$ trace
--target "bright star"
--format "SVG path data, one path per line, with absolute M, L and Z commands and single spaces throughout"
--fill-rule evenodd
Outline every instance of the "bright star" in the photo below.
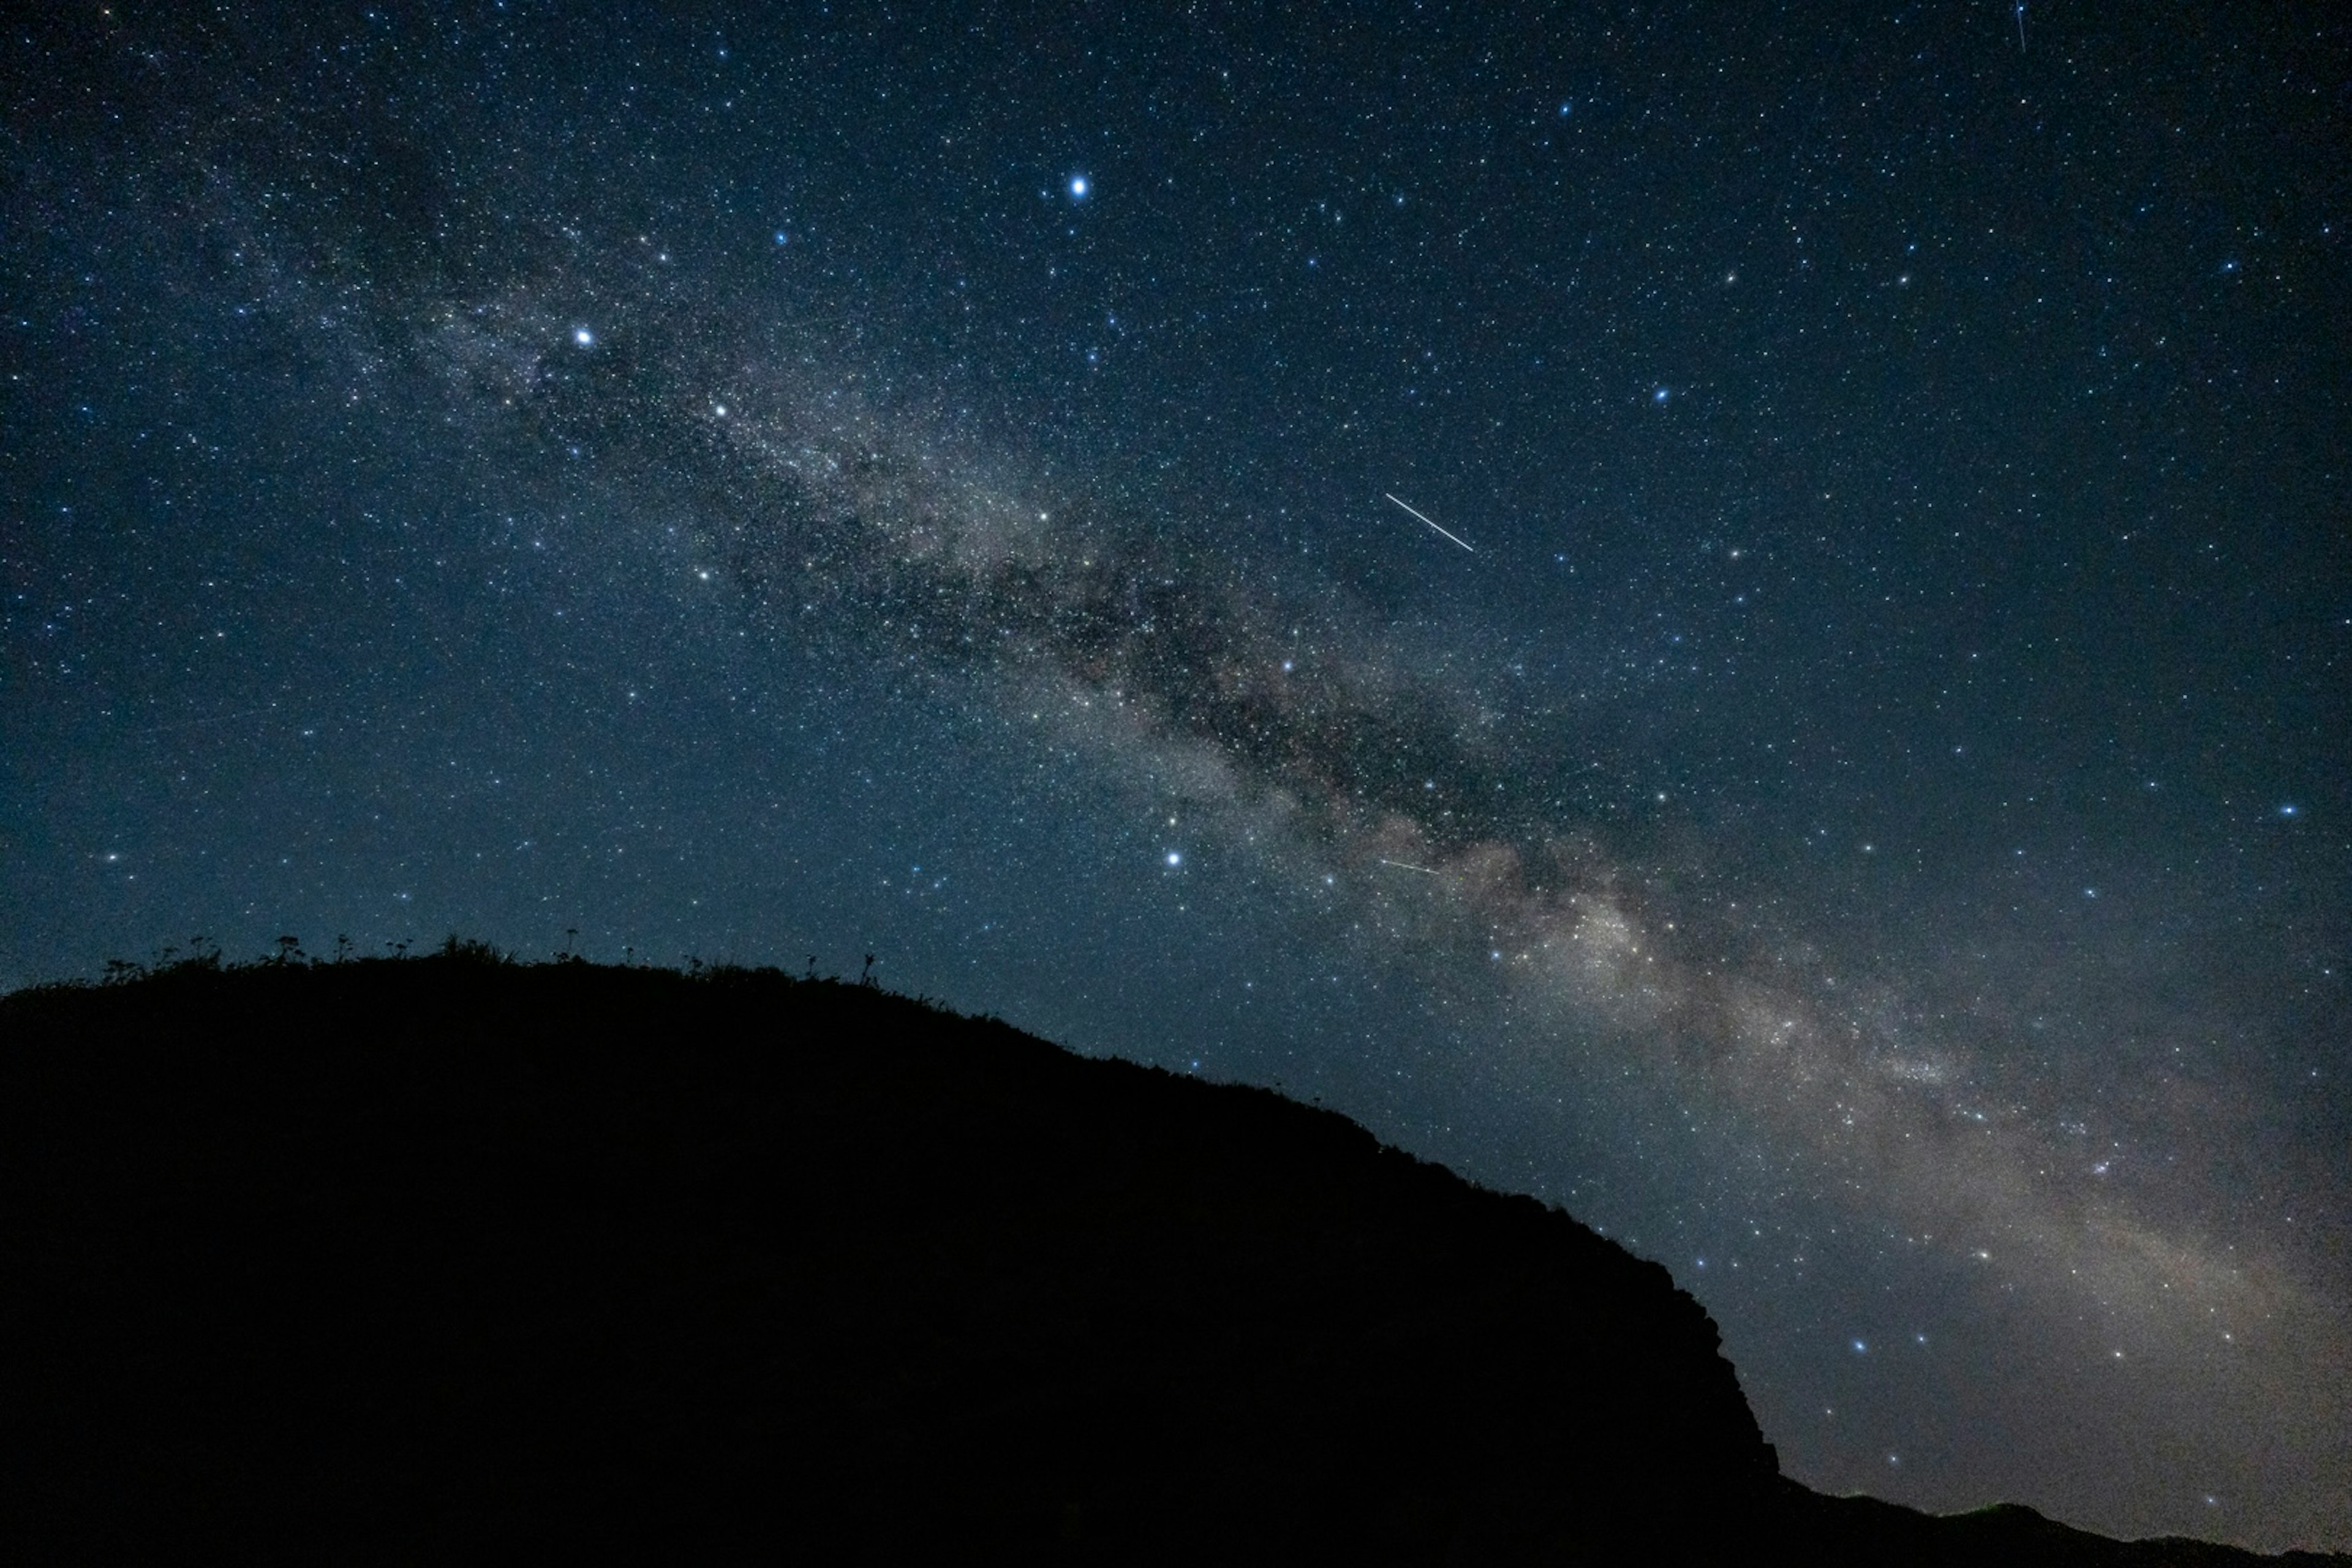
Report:
M 1660 404 L 1665 404 L 1670 398 L 1670 389 L 1661 385 L 1653 393 L 1654 402 Z
M 1070 180 L 1068 187 L 1070 195 L 1074 200 L 1084 200 L 1089 193 L 1089 182 L 1085 175 L 1076 175 Z
M 2290 803 L 2282 805 L 2279 808 L 2279 815 L 2285 817 L 2293 817 L 2298 815 L 2299 809 L 2295 805 Z
M 1181 866 L 1182 858 L 1180 852 L 1172 850 L 1166 852 L 1165 862 L 1169 867 L 1173 868 Z
M 573 335 L 575 343 L 583 347 L 592 346 L 595 340 L 591 331 L 583 326 L 575 329 Z

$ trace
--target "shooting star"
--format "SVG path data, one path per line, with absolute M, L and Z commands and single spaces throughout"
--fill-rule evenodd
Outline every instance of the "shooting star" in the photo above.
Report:
M 1426 876 L 1438 877 L 1440 873 L 1429 868 L 1409 863 L 1381 858 L 1380 864 L 1419 873 Z
M 2021 55 L 2026 52 L 2025 21 L 2026 5 L 2021 0 L 2014 5 Z
M 1419 510 L 1391 493 L 1383 492 L 1385 498 L 1422 521 L 1434 531 L 1467 552 L 1475 552 L 1474 548 L 1462 539 L 1435 522 Z

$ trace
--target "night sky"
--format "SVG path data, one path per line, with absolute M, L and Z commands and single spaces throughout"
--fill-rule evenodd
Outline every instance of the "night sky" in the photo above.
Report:
M 856 972 L 1098 1052 L 1285 1089 L 1492 1185 L 1539 1194 L 1667 1267 L 1715 1314 L 1766 1435 L 1797 1479 L 1945 1510 L 2011 1498 L 2096 1530 L 2352 1548 L 2352 30 L 2331 8 L 2081 5 L 1124 8 L 468 5 L 74 5 L 7 25 L 0 93 L 0 985 L 94 973 L 204 937 L 232 956 L 481 937 L 520 952 Z

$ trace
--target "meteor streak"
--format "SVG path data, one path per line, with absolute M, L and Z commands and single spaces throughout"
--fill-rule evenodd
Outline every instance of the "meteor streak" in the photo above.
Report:
M 1380 858 L 1379 864 L 1416 872 L 1436 878 L 1440 873 L 1429 868 L 1383 858 Z
M 1393 494 L 1383 492 L 1384 497 L 1423 522 L 1434 531 L 1467 552 L 1475 552 L 1474 548 Z

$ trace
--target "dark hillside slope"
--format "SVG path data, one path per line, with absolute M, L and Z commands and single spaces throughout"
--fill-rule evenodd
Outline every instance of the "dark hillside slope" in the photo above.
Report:
M 14 1560 L 239 1554 L 390 1562 L 560 1554 L 703 1561 L 1021 1557 L 1073 1561 L 1552 1561 L 1586 1547 L 1666 1561 L 1739 1544 L 1747 1555 L 2015 1562 L 2030 1514 L 1964 1526 L 2011 1543 L 1988 1556 L 1922 1515 L 1814 1499 L 1781 1483 L 1705 1313 L 1665 1274 L 1535 1201 L 1490 1194 L 1377 1143 L 1351 1122 L 1265 1093 L 1071 1056 L 999 1024 L 958 1018 L 872 989 L 761 973 L 507 965 L 461 954 L 429 960 L 173 972 L 129 984 L 0 998 L 0 1302 L 20 1331 L 0 1367 L 0 1552 Z M 2069 1532 L 2053 1562 L 2109 1544 Z

